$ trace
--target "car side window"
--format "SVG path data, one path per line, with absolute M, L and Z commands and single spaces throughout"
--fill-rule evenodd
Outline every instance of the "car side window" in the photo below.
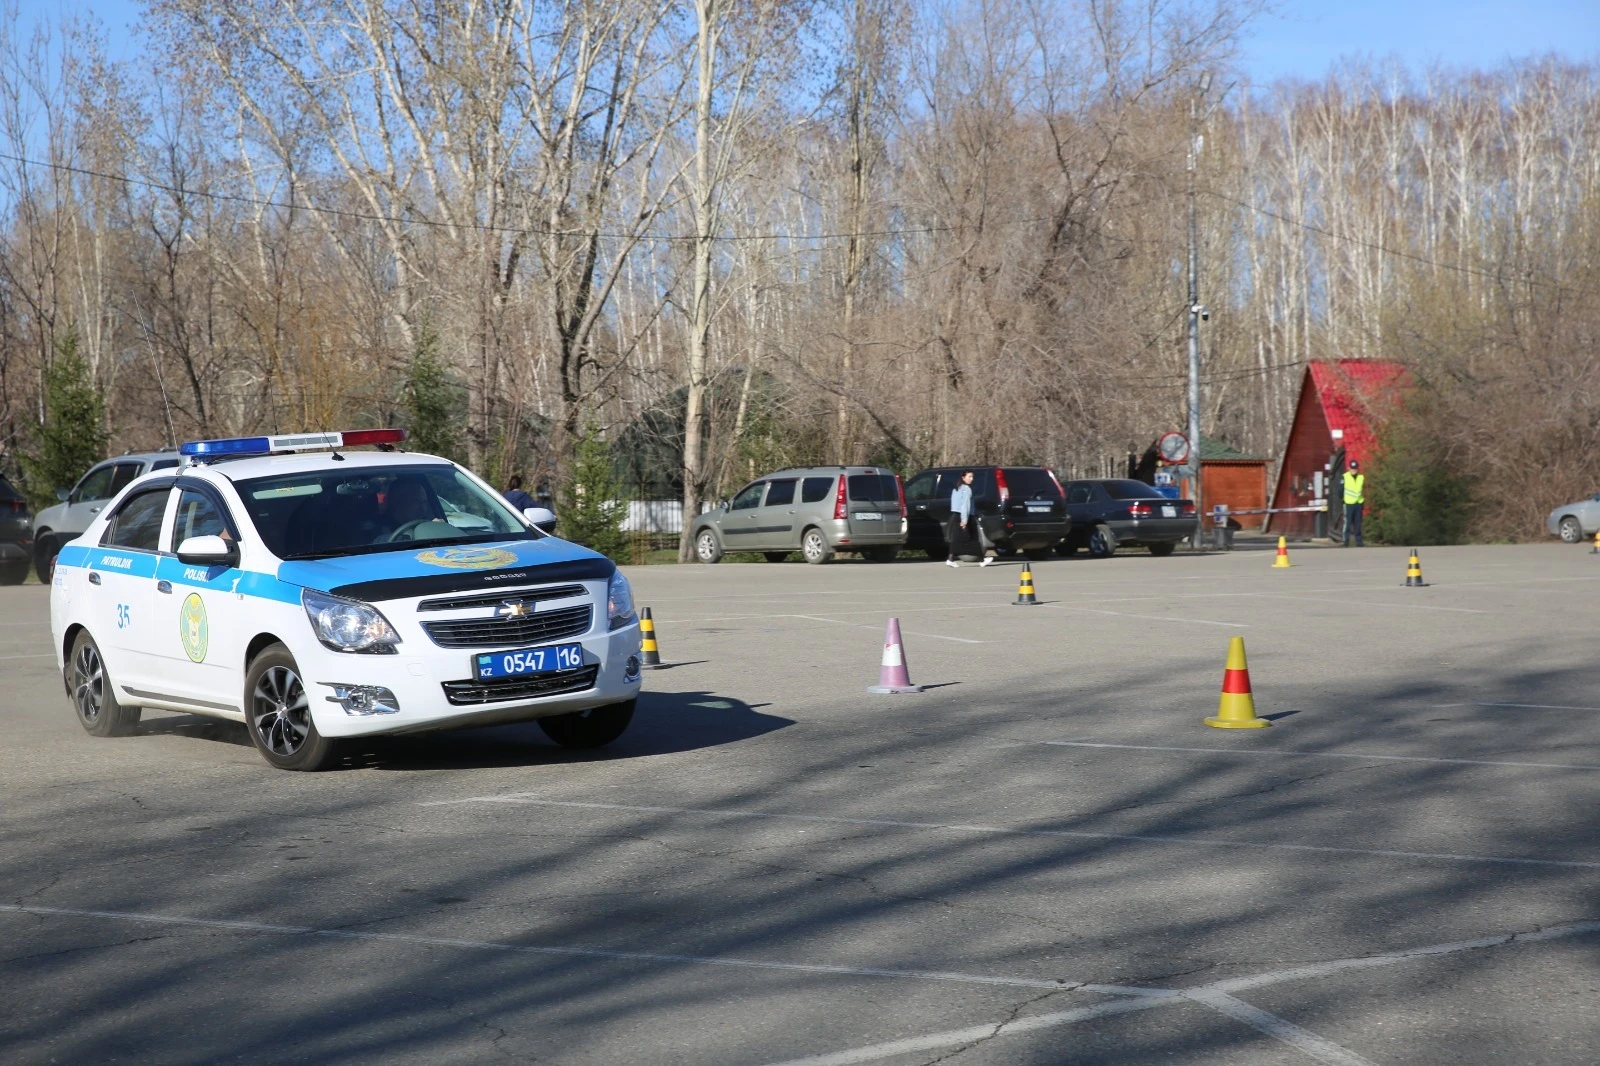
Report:
M 235 539 L 229 523 L 211 498 L 207 494 L 191 489 L 184 489 L 180 496 L 175 523 L 168 550 L 173 552 L 186 540 L 192 537 L 212 535 Z
M 122 504 L 112 518 L 100 545 L 155 552 L 159 549 L 159 535 L 171 489 L 163 488 L 137 493 Z
M 915 477 L 905 485 L 905 493 L 908 501 L 921 501 L 933 499 L 936 494 L 937 476 L 933 474 L 923 474 Z
M 114 466 L 108 496 L 114 496 L 140 475 L 141 469 L 139 463 L 119 463 Z
M 1071 485 L 1068 492 L 1068 504 L 1084 504 L 1090 502 L 1092 495 L 1090 486 L 1082 484 Z
M 975 476 L 972 488 L 974 498 L 993 502 L 999 499 L 994 472 L 993 468 L 975 470 Z
M 72 503 L 92 502 L 109 498 L 113 493 L 110 487 L 115 468 L 109 464 L 90 471 L 78 484 L 73 491 L 70 499 Z
M 802 503 L 816 503 L 826 500 L 837 484 L 837 480 L 829 475 L 820 477 L 808 477 L 803 480 L 802 487 Z
M 767 496 L 765 506 L 788 505 L 794 502 L 796 479 L 789 478 L 787 479 L 775 479 L 770 482 Z
M 762 481 L 747 486 L 734 497 L 730 504 L 730 510 L 738 510 L 754 508 L 759 505 L 766 482 Z

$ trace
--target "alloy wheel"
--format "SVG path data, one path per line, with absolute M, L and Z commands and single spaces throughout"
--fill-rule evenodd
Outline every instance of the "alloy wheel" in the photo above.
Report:
M 91 642 L 80 645 L 74 661 L 74 673 L 73 700 L 81 719 L 87 724 L 93 724 L 100 716 L 104 703 L 104 689 L 105 679 L 103 666 L 97 649 Z
M 252 693 L 252 715 L 255 728 L 265 747 L 275 755 L 286 757 L 296 754 L 305 742 L 310 732 L 309 703 L 301 680 L 293 670 L 284 666 L 272 666 L 262 673 Z

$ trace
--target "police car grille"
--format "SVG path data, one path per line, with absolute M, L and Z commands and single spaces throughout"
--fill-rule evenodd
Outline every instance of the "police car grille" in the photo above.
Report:
M 594 687 L 599 667 L 594 665 L 579 670 L 527 678 L 515 677 L 479 681 L 471 680 L 444 682 L 442 686 L 449 703 L 453 705 L 468 705 L 516 699 L 526 699 L 581 691 Z
M 423 628 L 437 645 L 448 648 L 485 648 L 508 647 L 556 640 L 585 633 L 591 626 L 592 605 L 577 606 L 513 617 L 486 618 L 425 622 Z
M 588 591 L 583 585 L 561 585 L 529 589 L 504 589 L 485 594 L 479 593 L 426 599 L 420 602 L 417 608 L 418 612 L 488 607 L 495 607 L 507 601 L 517 601 L 532 602 L 567 598 L 587 595 Z

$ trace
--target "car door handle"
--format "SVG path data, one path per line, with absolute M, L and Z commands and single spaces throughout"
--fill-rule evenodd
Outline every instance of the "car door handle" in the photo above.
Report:
M 96 572 L 90 571 L 88 578 L 89 582 L 94 585 L 101 585 L 102 581 L 101 576 Z
M 916 510 L 921 511 L 927 511 L 927 505 L 916 505 Z
M 172 592 L 172 586 L 169 580 L 162 580 L 157 583 L 157 592 L 169 594 Z
M 792 515 L 796 513 L 796 511 L 792 509 L 791 509 L 786 512 L 786 513 Z
M 99 512 L 103 508 L 100 506 L 94 506 L 89 509 L 90 513 L 94 514 Z

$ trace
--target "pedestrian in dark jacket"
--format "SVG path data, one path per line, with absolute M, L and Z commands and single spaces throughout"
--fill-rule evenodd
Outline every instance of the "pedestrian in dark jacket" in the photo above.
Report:
M 512 475 L 508 481 L 508 486 L 503 495 L 510 505 L 519 512 L 538 506 L 537 502 L 527 493 L 522 488 L 523 480 L 520 475 Z

